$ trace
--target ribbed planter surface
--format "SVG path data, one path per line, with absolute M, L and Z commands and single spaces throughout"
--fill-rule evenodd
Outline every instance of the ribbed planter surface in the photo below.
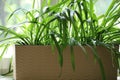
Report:
M 74 48 L 75 62 L 76 66 L 76 70 L 74 71 L 73 71 L 71 63 L 70 48 L 68 47 L 64 50 L 63 55 L 64 60 L 61 77 L 59 77 L 61 70 L 60 65 L 59 67 L 58 56 L 57 50 L 53 51 L 51 48 L 51 46 L 15 46 L 15 68 L 14 73 L 15 80 L 102 80 L 100 69 L 98 64 L 93 56 L 92 50 L 90 48 L 86 47 L 84 48 L 87 50 L 88 54 L 88 59 L 85 55 L 80 47 L 76 46 Z M 117 69 L 114 67 L 113 66 L 111 55 L 111 53 L 107 49 L 100 46 L 98 46 L 97 49 L 97 51 L 100 57 L 101 58 L 105 69 L 106 75 L 107 80 L 117 80 Z

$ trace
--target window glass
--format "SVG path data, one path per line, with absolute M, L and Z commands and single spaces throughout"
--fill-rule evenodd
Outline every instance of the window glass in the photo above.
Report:
M 13 11 L 18 8 L 24 8 L 28 10 L 32 8 L 31 7 L 33 0 L 0 0 L 0 24 L 5 25 L 7 24 L 5 23 L 9 24 L 7 23 L 12 24 L 16 22 L 16 19 L 10 20 L 8 23 L 7 21 L 8 17 L 12 11 Z M 111 1 L 112 0 L 97 0 L 95 5 L 96 13 L 99 15 L 105 12 Z M 36 0 L 36 4 L 40 6 L 40 4 L 39 3 L 43 0 Z M 58 3 L 57 2 L 57 0 L 52 0 L 52 4 Z
M 112 0 L 97 0 L 95 5 L 96 13 L 99 15 L 103 13 L 105 13 L 106 10 L 110 4 Z

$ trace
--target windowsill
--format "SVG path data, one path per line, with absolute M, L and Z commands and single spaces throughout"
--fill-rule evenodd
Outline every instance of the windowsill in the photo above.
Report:
M 8 77 L 0 76 L 0 80 L 14 80 L 12 76 L 6 76 Z
M 117 80 L 120 80 L 120 77 L 117 77 Z
M 0 76 L 0 80 L 14 80 L 13 77 L 10 76 L 6 77 Z M 117 77 L 117 80 L 120 80 L 120 77 Z

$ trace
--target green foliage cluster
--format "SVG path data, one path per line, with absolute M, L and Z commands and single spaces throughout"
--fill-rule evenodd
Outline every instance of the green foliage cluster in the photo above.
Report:
M 30 10 L 22 9 L 21 8 L 16 10 L 8 17 L 10 21 L 11 17 L 16 16 L 16 12 L 20 12 L 24 13 L 24 18 L 26 19 L 22 22 L 17 23 L 19 24 L 13 26 L 9 28 L 5 26 L 0 26 L 1 36 L 3 36 L 3 37 L 0 41 L 0 45 L 3 46 L 9 46 L 9 44 L 24 45 L 47 45 L 56 46 L 57 49 L 59 54 L 59 61 L 61 68 L 63 65 L 63 61 L 64 63 L 62 51 L 68 46 L 70 46 L 71 50 L 71 63 L 74 71 L 75 69 L 74 55 L 73 46 L 77 45 L 81 47 L 82 48 L 84 53 L 86 54 L 86 52 L 84 46 L 87 46 L 91 48 L 96 59 L 100 66 L 101 72 L 103 79 L 103 80 L 107 80 L 105 78 L 104 68 L 100 59 L 96 51 L 96 46 L 102 46 L 107 48 L 111 50 L 112 52 L 112 56 L 117 64 L 117 65 L 119 69 L 119 61 L 118 63 L 119 54 L 115 47 L 115 45 L 120 43 L 120 28 L 118 27 L 120 15 L 120 1 L 118 0 L 113 0 L 105 13 L 99 16 L 96 15 L 94 8 L 94 0 L 59 0 L 58 3 L 52 6 L 50 5 L 52 0 L 44 0 L 40 9 L 34 9 L 35 4 L 34 4 L 36 0 L 34 0 L 33 3 L 33 9 Z

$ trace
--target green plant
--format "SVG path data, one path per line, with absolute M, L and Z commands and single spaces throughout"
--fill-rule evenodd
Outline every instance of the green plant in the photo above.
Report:
M 118 67 L 119 69 L 118 57 L 119 59 L 119 52 L 115 49 L 115 44 L 119 44 L 120 40 L 120 29 L 116 26 L 119 24 L 120 12 L 120 1 L 118 0 L 113 0 L 105 14 L 98 16 L 96 14 L 94 8 L 94 0 L 59 0 L 57 4 L 53 6 L 50 5 L 51 0 L 44 0 L 43 4 L 41 8 L 42 9 L 34 9 L 35 4 L 34 4 L 36 0 L 34 0 L 33 3 L 33 9 L 29 11 L 24 9 L 18 9 L 13 12 L 10 16 L 9 19 L 13 17 L 17 11 L 20 11 L 24 13 L 23 17 L 25 21 L 23 21 L 16 25 L 12 27 L 8 28 L 9 27 L 0 26 L 1 34 L 1 36 L 5 36 L 0 40 L 1 42 L 1 46 L 5 45 L 10 43 L 18 45 L 49 45 L 56 46 L 57 49 L 59 54 L 59 62 L 62 69 L 63 63 L 63 57 L 62 53 L 66 46 L 70 46 L 71 50 L 71 63 L 74 71 L 75 67 L 73 46 L 76 45 L 80 46 L 83 50 L 86 56 L 87 54 L 84 45 L 89 47 L 91 48 L 96 59 L 100 66 L 102 76 L 102 80 L 106 80 L 105 78 L 105 74 L 103 65 L 101 60 L 98 55 L 96 50 L 96 46 L 100 45 L 105 47 L 111 50 L 112 52 L 112 56 L 114 60 Z

